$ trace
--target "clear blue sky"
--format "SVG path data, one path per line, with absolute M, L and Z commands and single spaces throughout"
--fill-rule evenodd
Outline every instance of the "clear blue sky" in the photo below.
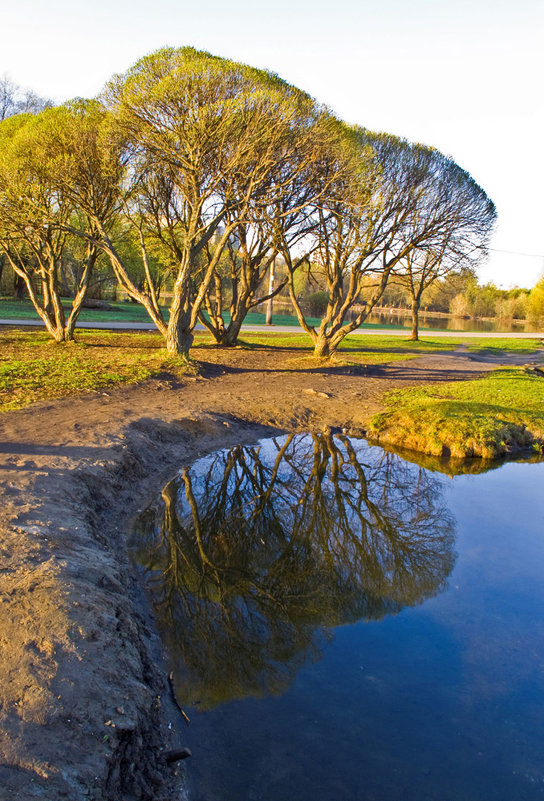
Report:
M 193 4 L 182 0 L 92 0 L 19 0 L 2 9 L 2 42 L 0 50 L 0 75 L 7 73 L 15 82 L 59 101 L 97 94 L 113 72 L 122 72 L 141 56 L 164 45 L 189 45 L 271 70 L 326 103 L 345 120 L 436 146 L 469 171 L 496 203 L 500 218 L 488 263 L 480 269 L 481 281 L 492 280 L 503 286 L 532 286 L 544 269 L 544 168 L 543 164 L 544 2 L 540 0 L 363 0 L 280 0 L 262 5 L 246 0 L 210 0 Z M 529 256 L 495 251 L 518 251 Z

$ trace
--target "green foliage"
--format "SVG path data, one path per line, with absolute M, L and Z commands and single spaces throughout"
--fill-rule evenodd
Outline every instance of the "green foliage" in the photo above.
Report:
M 452 314 L 458 317 L 484 317 L 504 319 L 525 319 L 528 307 L 528 290 L 517 287 L 509 290 L 501 290 L 492 283 L 480 286 L 475 277 L 472 277 L 461 291 L 457 293 L 455 297 L 451 299 L 449 308 Z
M 305 304 L 311 317 L 317 317 L 321 318 L 325 313 L 327 308 L 329 295 L 327 291 L 318 291 L 310 294 L 305 297 Z
M 82 208 L 80 187 L 93 174 L 93 204 L 105 217 L 112 214 L 112 196 L 96 178 L 97 174 L 109 174 L 116 159 L 106 159 L 107 150 L 102 147 L 106 118 L 105 110 L 95 101 L 79 100 L 61 107 L 45 109 L 41 114 L 0 125 L 0 248 L 13 270 L 24 283 L 27 293 L 50 334 L 58 341 L 72 340 L 74 326 L 99 255 L 96 233 Z M 61 300 L 61 291 L 74 295 L 67 318 Z
M 203 316 L 219 343 L 234 344 L 245 313 L 257 304 L 272 259 L 281 251 L 288 267 L 293 301 L 311 289 L 310 315 L 323 318 L 322 324 L 303 319 L 306 309 L 296 311 L 321 356 L 334 352 L 345 334 L 361 323 L 383 292 L 392 269 L 400 269 L 414 249 L 411 274 L 421 269 L 420 253 L 433 270 L 420 285 L 428 287 L 448 270 L 470 260 L 486 239 L 496 213 L 491 202 L 466 172 L 436 149 L 342 123 L 312 97 L 272 73 L 187 47 L 163 48 L 141 59 L 124 74 L 113 77 L 100 101 L 79 98 L 31 117 L 24 114 L 0 124 L 0 191 L 4 212 L 9 205 L 10 229 L 1 245 L 30 296 L 45 295 L 44 309 L 36 308 L 55 339 L 70 339 L 82 295 L 91 288 L 91 270 L 99 272 L 99 285 L 108 280 L 105 258 L 129 297 L 143 306 L 165 338 L 170 353 L 188 352 L 196 322 Z M 62 305 L 54 299 L 62 293 L 76 295 L 65 331 Z M 159 292 L 167 287 L 172 298 L 168 320 L 158 304 Z M 303 262 L 311 263 L 318 282 L 294 275 Z M 223 251 L 237 241 L 239 248 L 229 267 L 222 259 Z M 73 236 L 79 236 L 89 250 L 86 268 Z M 363 292 L 370 295 L 350 321 L 348 309 L 359 303 Z M 41 286 L 47 254 L 48 290 Z M 328 304 L 318 292 L 327 288 Z
M 544 323 L 544 275 L 537 283 L 535 287 L 531 291 L 527 300 L 527 310 L 529 319 L 536 323 Z
M 422 300 L 422 307 L 431 311 L 437 311 L 447 313 L 450 309 L 450 305 L 455 296 L 464 290 L 467 284 L 471 279 L 470 271 L 464 270 L 460 273 L 454 272 L 441 280 L 439 279 L 427 287 L 423 293 Z

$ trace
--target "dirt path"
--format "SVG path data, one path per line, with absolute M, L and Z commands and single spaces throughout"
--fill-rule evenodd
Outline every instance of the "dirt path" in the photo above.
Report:
M 183 728 L 168 696 L 160 646 L 126 550 L 125 535 L 132 518 L 183 463 L 221 447 L 253 441 L 273 430 L 304 430 L 335 426 L 359 434 L 380 406 L 384 391 L 413 383 L 470 378 L 496 365 L 475 359 L 462 350 L 367 368 L 301 369 L 288 351 L 202 351 L 201 376 L 173 384 L 156 380 L 108 393 L 92 393 L 7 414 L 0 419 L 0 484 L 3 501 L 0 513 L 0 801 L 16 799 L 147 799 L 155 801 L 183 797 L 177 769 L 167 766 L 161 752 L 183 744 Z

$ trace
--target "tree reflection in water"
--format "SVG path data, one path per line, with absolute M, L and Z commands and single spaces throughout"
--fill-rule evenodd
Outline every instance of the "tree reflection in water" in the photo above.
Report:
M 167 485 L 162 494 L 164 505 L 146 510 L 137 523 L 135 557 L 144 566 L 158 622 L 171 657 L 176 688 L 184 703 L 198 702 L 205 708 L 234 698 L 282 693 L 306 661 L 319 658 L 323 642 L 332 627 L 362 619 L 379 619 L 439 593 L 454 564 L 454 522 L 441 499 L 442 478 L 367 444 L 329 433 L 296 435 L 264 441 L 255 447 L 237 447 L 200 460 Z

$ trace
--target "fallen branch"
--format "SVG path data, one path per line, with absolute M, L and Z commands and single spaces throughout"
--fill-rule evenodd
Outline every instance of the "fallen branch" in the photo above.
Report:
M 190 719 L 180 705 L 177 699 L 173 682 L 173 674 L 172 672 L 168 674 L 168 683 L 172 699 L 175 705 L 186 722 L 187 726 L 190 724 Z

